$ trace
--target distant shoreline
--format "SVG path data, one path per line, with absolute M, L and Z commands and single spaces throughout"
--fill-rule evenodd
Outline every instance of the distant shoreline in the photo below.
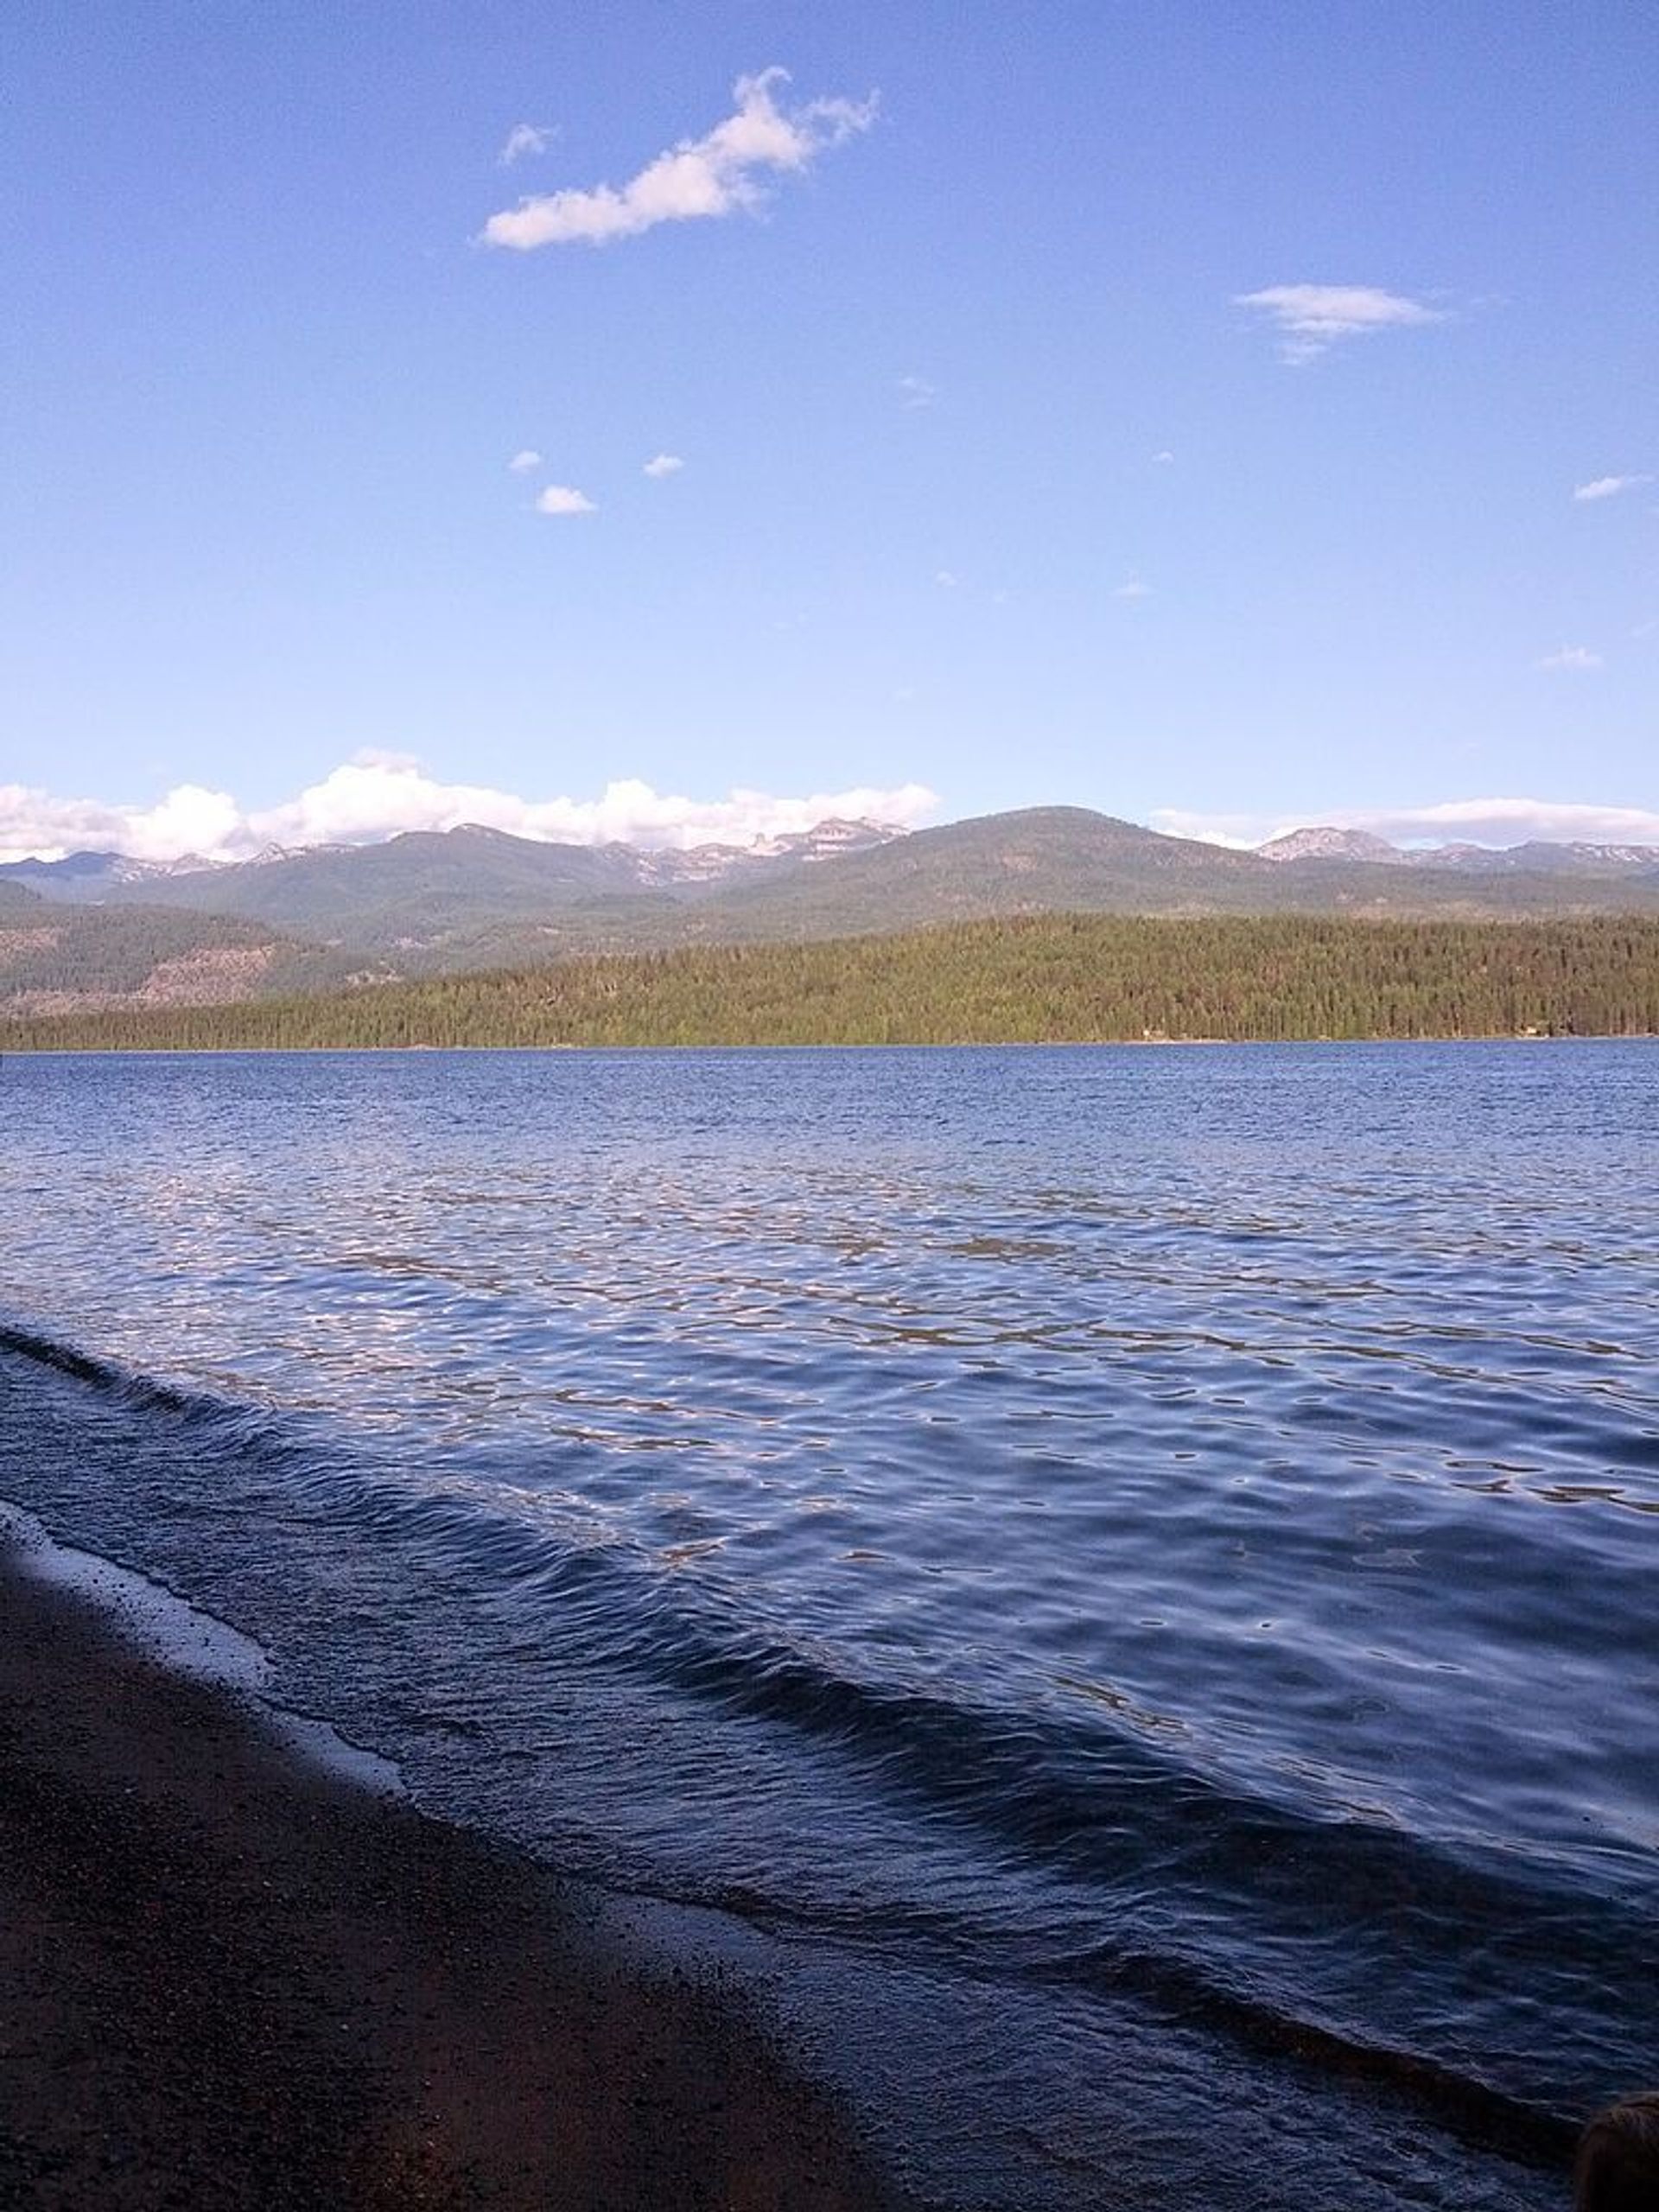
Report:
M 575 1056 L 620 1053 L 642 1057 L 660 1053 L 774 1053 L 1016 1052 L 1058 1051 L 1264 1050 L 1372 1047 L 1408 1050 L 1432 1046 L 1634 1045 L 1659 1044 L 1659 1031 L 1551 1034 L 1532 1031 L 1471 1034 L 1285 1039 L 1199 1037 L 906 1040 L 892 1039 L 820 1044 L 714 1041 L 668 1044 L 353 1044 L 211 1046 L 128 1044 L 107 1046 L 49 1043 L 9 1044 L 0 1036 L 0 1064 L 6 1058 L 185 1058 L 398 1056 L 416 1057 L 498 1054 Z

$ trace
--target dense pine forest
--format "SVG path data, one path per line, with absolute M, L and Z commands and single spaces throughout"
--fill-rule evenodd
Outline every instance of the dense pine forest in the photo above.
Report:
M 1659 920 L 1640 918 L 1486 924 L 1276 918 L 1146 919 L 1087 915 L 965 923 L 895 937 L 783 945 L 728 946 L 603 957 L 323 995 L 16 1020 L 0 1025 L 3 1049 L 287 1049 L 343 1047 L 918 1044 L 1168 1039 L 1288 1040 L 1659 1033 Z

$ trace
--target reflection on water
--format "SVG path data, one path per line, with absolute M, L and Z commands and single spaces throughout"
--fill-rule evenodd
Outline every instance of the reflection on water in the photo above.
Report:
M 1659 1643 L 1650 1633 L 1652 1514 L 1659 1508 L 1659 1198 L 1653 1189 L 1655 1053 L 1641 1046 L 22 1061 L 0 1070 L 0 1305 L 17 1321 L 221 1402 L 194 1429 L 126 1434 L 120 1495 L 83 1472 L 30 1475 L 82 1532 L 228 1605 L 437 1798 L 607 1875 L 868 1943 L 908 1927 L 921 1955 L 1035 1990 L 1058 2051 L 1116 1989 L 1263 2025 L 1430 2058 L 1459 2079 L 1559 2107 L 1654 2053 L 1648 2024 L 1605 1987 L 1655 1948 L 1649 1891 L 1659 1831 Z M 56 1376 L 34 1423 L 81 1420 Z

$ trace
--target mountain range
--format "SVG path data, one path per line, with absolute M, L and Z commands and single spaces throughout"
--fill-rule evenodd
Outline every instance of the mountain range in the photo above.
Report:
M 832 822 L 747 849 L 714 845 L 673 852 L 542 842 L 477 826 L 404 834 L 377 844 L 274 852 L 244 863 L 147 865 L 106 852 L 0 864 L 0 1009 L 39 1012 L 116 1004 L 217 1000 L 556 960 L 584 953 L 890 933 L 944 921 L 1067 912 L 1124 915 L 1285 914 L 1507 919 L 1659 910 L 1659 848 L 1531 842 L 1503 850 L 1463 845 L 1406 852 L 1362 832 L 1311 827 L 1251 851 L 1171 836 L 1089 810 L 1055 806 L 989 816 L 906 834 L 870 822 Z
M 1609 874 L 1650 869 L 1659 864 L 1659 848 L 1644 845 L 1530 840 L 1509 848 L 1492 848 L 1464 842 L 1408 850 L 1370 832 L 1322 826 L 1295 830 L 1254 849 L 1258 856 L 1279 862 L 1309 859 L 1348 860 L 1487 873 L 1563 872 Z

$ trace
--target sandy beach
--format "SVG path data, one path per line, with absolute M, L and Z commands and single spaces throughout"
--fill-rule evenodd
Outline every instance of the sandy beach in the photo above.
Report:
M 863 2212 L 901 2200 L 868 2165 L 846 2117 L 803 2082 L 735 2007 L 689 1982 L 654 1980 L 598 1944 L 544 1870 L 298 1760 L 231 1695 L 175 1675 L 126 1646 L 84 1599 L 20 1578 L 0 1561 L 0 2206 L 50 2212 L 160 2212 L 160 2208 L 501 2208 Z

